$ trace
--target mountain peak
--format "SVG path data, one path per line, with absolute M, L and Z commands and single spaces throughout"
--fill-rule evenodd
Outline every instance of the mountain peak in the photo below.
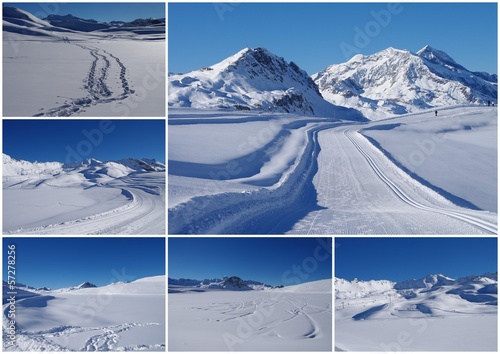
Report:
M 97 286 L 89 282 L 85 282 L 81 284 L 76 288 L 78 289 L 93 288 L 97 288 Z
M 449 55 L 442 51 L 434 48 L 428 45 L 426 45 L 426 46 L 417 52 L 417 55 L 430 61 L 437 64 L 445 64 L 454 66 L 458 65 Z

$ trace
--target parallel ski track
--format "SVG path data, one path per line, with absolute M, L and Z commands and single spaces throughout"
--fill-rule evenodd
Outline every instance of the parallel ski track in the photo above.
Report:
M 440 207 L 423 205 L 409 196 L 388 177 L 382 170 L 375 161 L 361 145 L 356 140 L 353 136 L 356 132 L 352 130 L 346 129 L 343 133 L 351 142 L 359 152 L 366 160 L 376 174 L 394 193 L 401 200 L 411 206 L 418 209 L 437 213 L 451 217 L 478 227 L 488 232 L 495 234 L 498 232 L 497 225 L 487 221 L 456 211 Z
M 294 169 L 280 186 L 274 189 L 268 189 L 264 188 L 256 191 L 243 193 L 225 193 L 213 196 L 194 198 L 190 201 L 169 209 L 169 234 L 200 234 L 204 233 L 213 234 L 268 234 L 279 233 L 281 222 L 288 222 L 303 211 L 310 210 L 316 206 L 316 195 L 304 190 L 306 186 L 310 184 L 316 172 L 318 154 L 321 149 L 318 139 L 318 132 L 325 130 L 345 126 L 344 133 L 380 179 L 388 186 L 399 199 L 414 208 L 425 211 L 444 215 L 471 225 L 492 234 L 497 234 L 497 225 L 491 222 L 476 217 L 460 211 L 437 206 L 427 206 L 413 199 L 399 186 L 384 173 L 377 163 L 357 141 L 352 135 L 358 131 L 354 128 L 349 128 L 351 123 L 314 124 L 307 132 L 308 142 Z M 395 170 L 401 170 L 395 166 Z

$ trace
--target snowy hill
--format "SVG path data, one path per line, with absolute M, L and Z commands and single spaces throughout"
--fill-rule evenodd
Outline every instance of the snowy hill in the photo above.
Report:
M 324 71 L 314 74 L 312 77 L 324 98 L 334 104 L 359 109 L 366 117 L 375 120 L 390 116 L 414 112 L 439 106 L 463 104 L 485 104 L 489 101 L 497 102 L 497 76 L 479 72 L 470 72 L 443 52 L 427 46 L 415 53 L 405 50 L 390 48 L 368 56 L 356 55 L 345 63 L 328 66 Z
M 433 274 L 422 278 L 397 283 L 385 281 L 351 282 L 341 279 L 336 279 L 336 299 L 335 310 L 336 332 L 335 344 L 338 351 L 372 351 L 379 350 L 418 351 L 496 351 L 497 339 L 497 281 L 491 278 L 497 276 L 488 272 L 483 276 L 469 276 L 455 280 L 440 274 Z M 406 337 L 412 341 L 399 342 L 398 346 L 393 346 L 392 341 L 404 332 Z M 370 282 L 371 287 L 358 294 L 359 286 Z
M 88 158 L 78 162 L 63 163 L 57 162 L 31 162 L 15 159 L 3 153 L 3 177 L 20 177 L 39 179 L 43 176 L 44 178 L 48 178 L 52 177 L 59 180 L 67 180 L 70 175 L 74 177 L 74 180 L 83 180 L 96 182 L 99 179 L 109 179 L 123 177 L 135 172 L 165 172 L 165 165 L 153 159 L 139 159 L 129 158 L 116 161 L 110 161 L 102 162 L 92 158 Z
M 64 163 L 58 162 L 31 162 L 15 159 L 3 154 L 3 231 L 10 233 L 37 234 L 114 234 L 118 233 L 133 234 L 163 234 L 165 227 L 165 165 L 153 159 L 136 159 L 130 158 L 117 161 L 108 161 L 104 162 L 90 158 L 77 162 Z
M 203 109 L 227 109 L 294 113 L 309 116 L 333 117 L 342 113 L 344 118 L 348 119 L 363 120 L 362 116 L 356 111 L 334 106 L 323 99 L 317 87 L 310 77 L 293 62 L 288 63 L 282 58 L 275 55 L 263 48 L 245 48 L 234 55 L 214 65 L 184 74 L 168 75 L 169 89 L 168 104 L 172 107 L 189 107 Z
M 89 283 L 84 283 L 77 287 L 36 293 L 18 292 L 16 307 L 16 341 L 10 341 L 4 336 L 3 351 L 57 352 L 62 351 L 165 351 L 165 275 L 141 278 L 129 283 L 116 283 L 100 287 L 96 287 Z M 8 322 L 6 311 L 3 320 Z

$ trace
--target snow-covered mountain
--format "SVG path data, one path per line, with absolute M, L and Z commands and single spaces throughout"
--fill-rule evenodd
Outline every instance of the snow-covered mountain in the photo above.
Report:
M 446 289 L 446 294 L 453 294 L 457 295 L 466 294 L 465 297 L 470 297 L 471 294 L 488 294 L 492 293 L 496 294 L 497 280 L 497 273 L 486 273 L 480 276 L 473 275 L 454 279 L 441 274 L 431 274 L 419 279 L 413 279 L 397 282 L 386 280 L 381 280 L 359 281 L 355 279 L 351 281 L 339 278 L 335 278 L 335 297 L 338 299 L 349 299 L 388 296 L 403 297 L 408 299 L 416 297 L 419 293 L 426 293 L 435 291 L 439 289 Z M 488 296 L 487 301 L 497 301 Z
M 3 177 L 24 177 L 27 179 L 34 178 L 38 179 L 50 177 L 67 180 L 68 176 L 79 177 L 86 180 L 95 181 L 102 179 L 118 178 L 123 177 L 135 172 L 161 172 L 165 171 L 165 165 L 153 159 L 140 159 L 128 158 L 117 161 L 110 161 L 102 162 L 92 158 L 88 158 L 78 162 L 63 163 L 57 162 L 30 162 L 13 158 L 3 153 Z
M 168 278 L 168 285 L 175 287 L 190 287 L 204 289 L 212 289 L 235 290 L 263 290 L 276 288 L 272 286 L 258 281 L 248 280 L 244 280 L 239 277 L 235 276 L 229 277 L 225 276 L 221 278 L 214 278 L 201 280 L 189 279 L 179 278 L 181 279 Z
M 497 103 L 497 76 L 481 72 L 472 72 L 457 63 L 445 53 L 430 46 L 426 46 L 416 53 L 405 50 L 389 48 L 368 56 L 358 54 L 345 63 L 332 65 L 312 77 L 324 98 L 334 104 L 358 109 L 368 118 L 375 120 L 395 115 L 408 113 L 439 106 L 463 104 L 485 104 L 489 101 Z
M 424 277 L 424 278 L 408 280 L 396 283 L 393 288 L 397 290 L 414 289 L 428 289 L 440 286 L 447 285 L 453 285 L 455 282 L 455 280 L 445 276 L 441 274 L 434 274 Z
M 324 100 L 315 84 L 308 75 L 293 62 L 288 62 L 263 48 L 245 48 L 234 55 L 214 65 L 184 74 L 173 74 L 168 76 L 169 85 L 168 104 L 172 107 L 189 107 L 203 109 L 228 109 L 293 113 L 310 116 L 334 117 L 360 120 L 364 118 L 356 111 L 335 106 Z
M 159 19 L 137 19 L 131 22 L 115 21 L 111 21 L 110 23 L 104 22 L 100 22 L 90 19 L 82 19 L 70 14 L 66 15 L 59 15 L 51 14 L 42 20 L 49 22 L 52 25 L 57 27 L 86 32 L 112 30 L 118 28 L 122 30 L 128 27 L 141 27 L 161 25 L 165 25 L 165 18 Z
M 3 6 L 3 31 L 18 33 L 41 36 L 39 35 L 50 36 L 55 32 L 68 32 L 72 33 L 79 32 L 91 32 L 96 31 L 107 32 L 119 30 L 133 30 L 139 27 L 152 27 L 150 26 L 160 27 L 165 25 L 165 19 L 137 19 L 131 22 L 113 21 L 109 23 L 96 21 L 91 19 L 83 19 L 70 14 L 66 15 L 62 15 L 52 14 L 43 19 L 39 18 L 24 10 L 8 6 Z

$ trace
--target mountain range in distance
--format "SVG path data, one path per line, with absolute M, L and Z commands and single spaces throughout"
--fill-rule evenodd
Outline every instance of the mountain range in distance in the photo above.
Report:
M 310 76 L 293 62 L 288 62 L 263 48 L 245 48 L 234 55 L 214 65 L 183 74 L 169 73 L 169 90 L 168 103 L 170 107 L 188 107 L 202 109 L 228 109 L 299 114 L 308 116 L 333 117 L 356 120 L 368 119 L 373 120 L 449 105 L 484 104 L 497 101 L 497 76 L 482 72 L 471 72 L 456 62 L 447 54 L 428 45 L 416 53 L 390 48 L 368 56 L 357 55 L 345 63 L 332 65 L 323 71 Z M 365 116 L 355 115 L 359 111 Z
M 486 297 L 475 297 L 476 295 L 497 294 L 498 273 L 486 273 L 480 276 L 472 275 L 454 279 L 441 274 L 431 274 L 419 279 L 413 279 L 396 282 L 388 280 L 378 280 L 362 281 L 355 279 L 351 281 L 340 278 L 335 278 L 334 284 L 335 290 L 335 297 L 338 299 L 349 299 L 369 297 L 385 294 L 391 294 L 401 296 L 407 299 L 415 297 L 419 294 L 429 293 L 441 289 L 447 289 L 446 295 L 458 295 L 465 299 L 469 300 L 474 299 L 478 300 L 481 298 L 488 302 L 496 305 L 496 298 Z
M 237 276 L 231 276 L 229 277 L 225 276 L 221 278 L 213 278 L 200 280 L 180 278 L 181 279 L 168 278 L 169 293 L 175 293 L 180 291 L 180 289 L 190 288 L 199 289 L 201 291 L 209 289 L 230 290 L 244 291 L 251 290 L 266 290 L 270 289 L 283 288 L 283 285 L 274 286 L 258 281 L 248 280 L 244 280 Z
M 167 169 L 164 164 L 154 159 L 142 158 L 144 159 L 128 158 L 115 161 L 110 161 L 102 162 L 92 158 L 88 158 L 78 162 L 60 163 L 62 162 L 31 162 L 22 160 L 18 160 L 3 153 L 3 177 L 22 176 L 28 177 L 33 176 L 38 178 L 42 175 L 57 177 L 64 175 L 77 173 L 84 176 L 88 179 L 103 177 L 116 178 L 123 177 L 135 172 L 163 172 Z
M 138 19 L 128 22 L 121 21 L 101 22 L 90 19 L 83 19 L 70 14 L 64 15 L 51 14 L 41 20 L 28 12 L 14 7 L 7 6 L 3 6 L 3 18 L 4 22 L 3 31 L 19 33 L 19 26 L 24 26 L 30 28 L 35 28 L 52 31 L 63 31 L 68 30 L 80 32 L 91 32 L 96 31 L 107 32 L 111 32 L 119 30 L 136 29 L 140 27 L 165 27 L 165 18 L 160 18 Z

